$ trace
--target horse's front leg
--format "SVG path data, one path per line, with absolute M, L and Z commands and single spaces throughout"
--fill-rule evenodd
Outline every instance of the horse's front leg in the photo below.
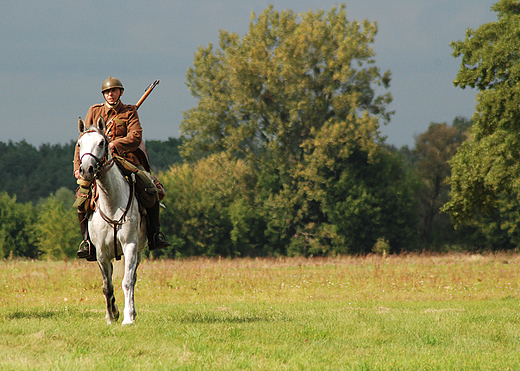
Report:
M 114 289 L 112 281 L 113 266 L 111 262 L 105 259 L 101 261 L 98 260 L 98 264 L 100 268 L 102 274 L 103 280 L 103 292 L 105 297 L 106 303 L 106 316 L 105 316 L 107 324 L 111 324 L 119 319 L 119 311 L 117 306 L 115 303 Z
M 125 262 L 125 273 L 122 282 L 122 287 L 125 298 L 124 317 L 122 325 L 133 324 L 136 316 L 134 294 L 135 286 L 137 279 L 137 268 L 140 262 L 141 252 L 137 252 L 137 244 L 134 243 L 126 245 L 124 250 Z

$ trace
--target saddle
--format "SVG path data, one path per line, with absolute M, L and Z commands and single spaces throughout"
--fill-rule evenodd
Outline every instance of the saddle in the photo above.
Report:
M 120 169 L 131 186 L 135 185 L 136 195 L 139 205 L 143 208 L 148 209 L 155 205 L 155 203 L 163 200 L 166 194 L 164 187 L 160 181 L 154 176 L 144 170 L 140 169 L 129 161 L 118 155 L 114 155 L 113 157 L 116 164 Z M 91 182 L 80 179 L 76 181 L 79 186 L 76 191 L 76 199 L 73 206 L 79 210 L 88 213 L 95 210 L 97 195 L 97 188 L 91 186 Z

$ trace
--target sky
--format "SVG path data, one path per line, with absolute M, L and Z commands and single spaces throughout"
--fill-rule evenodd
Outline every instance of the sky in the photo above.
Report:
M 327 0 L 150 0 L 146 1 L 52 0 L 0 0 L 0 142 L 18 142 L 24 140 L 37 147 L 43 144 L 65 144 L 78 138 L 77 119 L 84 117 L 90 105 L 104 101 L 100 92 L 102 82 L 109 76 L 120 78 L 125 87 L 123 103 L 135 104 L 152 81 L 159 79 L 160 83 L 139 110 L 145 140 L 166 140 L 180 135 L 179 128 L 184 112 L 197 104 L 186 86 L 186 72 L 192 64 L 197 47 L 218 44 L 219 29 L 243 35 L 247 32 L 253 12 L 258 15 L 272 4 L 277 11 L 292 9 L 296 14 L 320 9 L 329 10 L 339 3 Z M 475 109 L 476 90 L 455 88 L 452 83 L 460 67 L 460 60 L 452 56 L 451 41 L 464 40 L 466 31 L 497 20 L 497 14 L 490 9 L 496 0 L 345 0 L 348 21 L 366 19 L 377 22 L 379 29 L 374 45 L 376 65 L 382 71 L 390 70 L 392 74 L 390 90 L 394 100 L 389 108 L 395 112 L 389 124 L 380 129 L 389 145 L 414 147 L 414 136 L 426 131 L 431 122 L 452 122 L 457 115 L 471 118 Z

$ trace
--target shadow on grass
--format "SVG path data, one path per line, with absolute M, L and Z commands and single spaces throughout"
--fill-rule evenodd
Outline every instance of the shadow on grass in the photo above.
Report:
M 88 317 L 97 316 L 97 313 L 91 313 L 82 311 L 66 309 L 60 309 L 28 309 L 12 311 L 4 313 L 0 313 L 0 317 L 6 320 L 25 319 L 29 320 L 32 319 L 48 319 L 68 317 L 75 316 L 79 316 L 83 318 Z
M 56 317 L 63 315 L 63 311 L 53 310 L 44 310 L 29 309 L 25 310 L 19 310 L 11 312 L 5 313 L 1 316 L 8 320 L 19 319 L 48 319 Z
M 287 321 L 288 319 L 278 314 L 274 315 L 269 313 L 261 314 L 239 313 L 205 312 L 195 312 L 191 313 L 185 313 L 177 317 L 172 317 L 174 320 L 185 323 L 200 323 L 205 324 L 232 323 L 236 324 L 243 323 L 268 322 Z

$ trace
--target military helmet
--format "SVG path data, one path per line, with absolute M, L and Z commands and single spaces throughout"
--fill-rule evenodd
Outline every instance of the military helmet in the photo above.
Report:
M 120 80 L 116 78 L 110 77 L 109 77 L 103 82 L 102 87 L 102 93 L 107 90 L 114 88 L 119 88 L 124 90 L 124 88 Z

